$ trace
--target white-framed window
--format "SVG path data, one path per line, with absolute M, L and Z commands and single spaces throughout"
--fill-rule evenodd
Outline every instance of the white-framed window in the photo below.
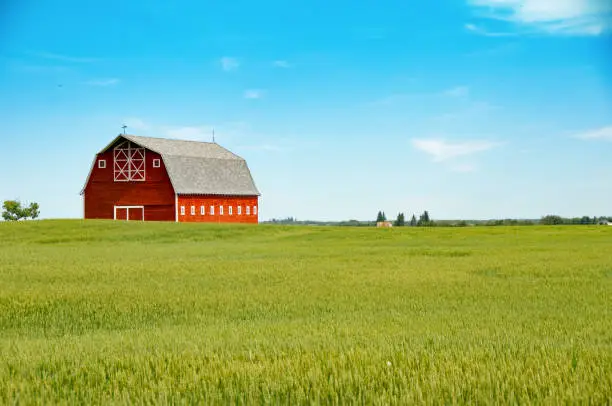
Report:
M 214 215 L 215 214 L 214 207 L 212 204 L 210 207 L 210 215 Z
M 228 215 L 232 216 L 233 214 L 233 208 L 234 207 L 230 206 L 228 208 Z
M 195 215 L 195 206 L 191 206 L 191 208 L 190 212 L 192 216 Z
M 205 206 L 202 205 L 200 208 L 200 213 L 201 215 L 205 215 L 206 214 L 205 211 Z
M 224 215 L 224 208 L 221 204 L 221 206 L 219 206 L 219 213 L 220 215 Z
M 153 168 L 160 168 L 161 164 L 160 166 L 160 159 L 153 159 Z
M 247 205 L 246 208 L 246 215 L 250 215 L 250 206 Z
M 185 206 L 181 206 L 180 209 L 181 215 L 185 215 Z
M 256 215 L 257 215 L 257 206 L 253 206 L 253 214 Z
M 104 159 L 99 159 L 98 162 L 98 168 L 101 169 L 105 169 L 106 167 L 106 160 Z
M 242 215 L 242 206 L 237 206 L 237 213 L 238 215 Z

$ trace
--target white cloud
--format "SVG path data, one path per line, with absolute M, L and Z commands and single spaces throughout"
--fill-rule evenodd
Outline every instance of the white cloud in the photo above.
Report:
M 590 36 L 599 35 L 612 27 L 612 2 L 605 0 L 468 0 L 469 4 L 475 7 L 478 15 L 487 18 L 509 22 L 522 29 L 530 29 L 536 32 L 545 33 L 553 35 L 579 35 Z M 467 24 L 466 29 L 478 28 L 472 24 Z
M 501 107 L 487 102 L 468 102 L 464 107 L 460 109 L 453 112 L 444 113 L 436 116 L 432 117 L 432 119 L 437 121 L 446 122 L 456 120 L 461 120 L 479 118 L 494 111 L 502 109 Z
M 220 59 L 220 63 L 223 70 L 228 71 L 236 70 L 240 66 L 240 62 L 235 58 L 231 57 L 223 57 Z
M 143 120 L 139 118 L 135 117 L 124 118 L 123 122 L 127 127 L 127 129 L 144 130 L 150 129 L 150 125 L 149 125 Z
M 518 35 L 516 33 L 506 32 L 492 32 L 474 24 L 465 24 L 465 29 L 476 34 L 492 37 L 505 37 Z
M 70 56 L 48 52 L 28 52 L 30 55 L 41 58 L 48 59 L 57 60 L 65 62 L 80 63 L 90 63 L 100 61 L 100 58 Z
M 426 153 L 433 157 L 434 162 L 441 162 L 455 157 L 469 155 L 480 152 L 486 151 L 499 145 L 498 143 L 487 141 L 476 141 L 450 142 L 440 139 L 412 139 L 412 146 Z
M 166 135 L 170 138 L 185 140 L 202 141 L 212 141 L 213 128 L 206 126 L 186 126 L 182 127 L 172 128 L 166 130 Z
M 284 60 L 277 60 L 273 62 L 273 64 L 274 66 L 280 68 L 289 68 L 292 66 L 288 61 Z
M 577 134 L 574 136 L 575 138 L 584 139 L 612 140 L 612 125 L 598 129 L 592 130 Z
M 110 78 L 106 79 L 101 79 L 91 80 L 84 83 L 91 86 L 100 86 L 102 87 L 113 86 L 119 83 L 121 79 L 115 78 Z
M 265 92 L 263 90 L 257 89 L 249 89 L 244 92 L 244 98 L 249 99 L 259 99 L 263 97 Z
M 468 86 L 459 86 L 442 91 L 438 91 L 429 93 L 398 93 L 389 95 L 378 99 L 368 103 L 368 105 L 390 105 L 397 104 L 409 101 L 422 100 L 429 98 L 433 99 L 441 97 L 466 98 L 469 94 L 470 90 Z
M 461 98 L 466 97 L 469 95 L 469 87 L 465 86 L 458 86 L 456 87 L 451 89 L 445 90 L 444 95 L 451 97 Z

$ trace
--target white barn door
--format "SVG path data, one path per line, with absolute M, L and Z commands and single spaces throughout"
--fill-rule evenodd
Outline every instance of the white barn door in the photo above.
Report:
M 132 220 L 140 221 L 144 221 L 144 206 L 114 206 L 114 214 L 113 216 L 114 220 L 124 220 L 128 221 Z

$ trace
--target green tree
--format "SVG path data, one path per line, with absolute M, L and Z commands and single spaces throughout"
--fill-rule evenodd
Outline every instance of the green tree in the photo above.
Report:
M 38 217 L 40 213 L 39 204 L 34 202 L 27 207 L 23 207 L 20 201 L 16 200 L 8 200 L 3 202 L 3 207 L 2 218 L 6 221 L 18 221 L 22 219 L 30 218 L 34 219 Z
M 34 202 L 32 203 L 31 203 L 27 209 L 23 209 L 27 212 L 27 217 L 34 219 L 38 218 L 40 214 L 40 211 L 38 203 Z
M 424 211 L 423 214 L 421 214 L 417 223 L 417 225 L 422 226 L 429 226 L 433 225 L 433 222 L 430 217 L 428 211 Z
M 413 214 L 411 219 L 409 225 L 413 227 L 417 226 L 418 223 L 415 215 Z
M 2 216 L 4 220 L 9 221 L 17 221 L 21 219 L 26 217 L 27 214 L 19 201 L 12 200 L 8 200 L 3 202 L 3 209 Z
M 405 224 L 405 217 L 403 213 L 399 213 L 395 222 L 395 226 L 404 226 Z
M 385 221 L 384 215 L 382 211 L 379 211 L 377 215 L 376 223 L 380 222 Z
M 543 217 L 542 217 L 540 221 L 540 224 L 547 225 L 558 225 L 563 224 L 563 220 L 560 216 L 556 215 L 547 215 Z

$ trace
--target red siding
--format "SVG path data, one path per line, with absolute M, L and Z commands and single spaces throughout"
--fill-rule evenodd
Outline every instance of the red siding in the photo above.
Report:
M 84 218 L 89 219 L 113 219 L 114 213 L 114 206 L 144 206 L 144 221 L 175 221 L 175 196 L 173 188 L 160 155 L 148 150 L 145 154 L 145 169 L 146 181 L 114 182 L 113 161 L 113 149 L 109 148 L 107 152 L 97 155 L 94 165 L 84 192 Z M 106 162 L 106 168 L 99 168 L 97 162 L 103 158 Z M 161 167 L 153 168 L 153 159 L 160 159 Z
M 179 221 L 184 222 L 208 222 L 231 223 L 258 223 L 258 217 L 259 209 L 257 196 L 225 196 L 203 195 L 178 195 L 178 205 Z M 214 206 L 214 215 L 210 215 L 210 205 Z M 195 209 L 195 215 L 190 214 L 192 205 Z M 204 206 L 205 214 L 201 216 L 201 206 Z M 186 209 L 183 216 L 180 210 L 182 206 Z M 238 215 L 238 206 L 241 207 L 242 213 Z M 223 215 L 220 214 L 220 206 L 223 206 Z M 250 214 L 247 215 L 246 208 L 248 205 Z M 232 214 L 229 213 L 232 206 Z M 254 213 L 254 207 L 256 208 Z

